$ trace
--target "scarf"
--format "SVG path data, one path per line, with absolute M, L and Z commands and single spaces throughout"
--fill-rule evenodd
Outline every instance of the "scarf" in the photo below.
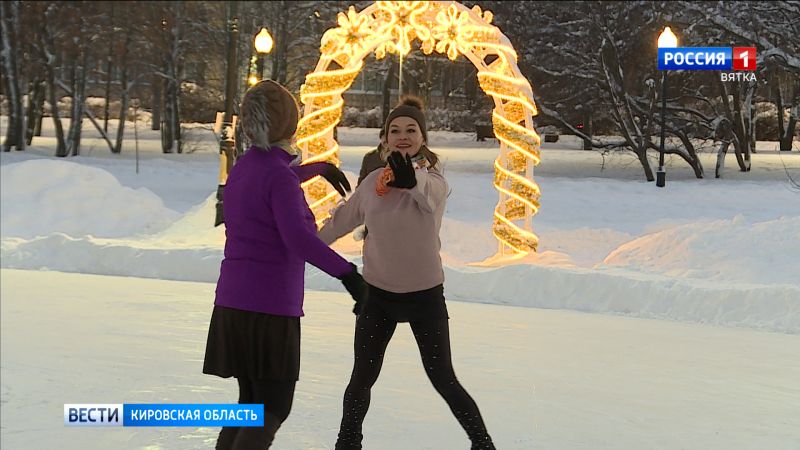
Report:
M 394 180 L 394 175 L 390 166 L 387 165 L 378 176 L 376 182 L 376 194 L 381 197 L 387 194 L 392 187 L 387 184 Z M 426 171 L 430 165 L 430 161 L 419 151 L 415 156 L 411 158 L 414 169 L 419 170 L 421 169 Z

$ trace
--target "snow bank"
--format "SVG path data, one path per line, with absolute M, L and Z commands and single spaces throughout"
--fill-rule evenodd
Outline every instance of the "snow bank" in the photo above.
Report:
M 519 264 L 492 269 L 445 265 L 447 299 L 464 301 L 554 309 L 563 309 L 734 326 L 742 326 L 788 333 L 800 334 L 800 285 L 772 285 L 731 282 L 722 284 L 713 281 L 639 273 L 613 267 L 597 270 L 570 267 L 569 258 L 556 252 L 545 252 Z M 2 268 L 45 269 L 70 272 L 190 281 L 216 282 L 223 254 L 222 246 L 192 246 L 189 241 L 180 242 L 172 232 L 182 229 L 187 224 L 180 221 L 157 237 L 141 240 L 105 239 L 89 237 L 73 238 L 60 233 L 31 240 L 4 238 L 2 248 Z M 313 267 L 307 266 L 306 289 L 345 292 L 339 282 Z M 219 233 L 206 224 L 208 234 Z M 360 258 L 350 256 L 352 260 L 360 265 Z
M 594 270 L 571 268 L 554 253 L 542 255 L 542 262 L 546 264 L 555 263 L 555 267 L 522 263 L 493 269 L 445 266 L 445 295 L 450 300 L 553 309 L 564 309 L 595 313 L 608 313 L 638 317 L 684 321 L 729 326 L 740 326 L 794 334 L 800 334 L 800 285 L 774 285 L 735 283 L 722 284 L 702 280 L 680 279 L 656 275 L 640 274 L 623 270 Z M 311 267 L 306 276 L 307 288 L 321 290 L 339 290 L 338 281 Z
M 721 281 L 737 281 L 762 284 L 783 283 L 797 285 L 800 281 L 800 217 L 785 217 L 775 220 L 750 224 L 741 215 L 731 220 L 722 220 L 687 224 L 640 237 L 621 246 L 609 254 L 603 264 L 609 266 L 679 278 L 688 278 Z
M 161 199 L 146 188 L 133 189 L 122 186 L 114 176 L 102 169 L 65 161 L 39 159 L 4 165 L 0 169 L 0 190 L 1 224 L 3 236 L 28 238 L 58 232 L 76 236 L 90 235 L 108 237 L 128 236 L 141 233 L 151 233 L 162 228 L 178 217 L 177 213 L 165 207 Z
M 223 248 L 225 243 L 225 225 L 214 227 L 212 222 L 216 215 L 216 193 L 212 193 L 205 201 L 191 210 L 164 230 L 141 240 L 147 245 L 162 248 L 209 248 L 217 250 Z
M 495 254 L 498 245 L 491 232 L 492 213 L 498 197 L 492 186 L 492 162 L 497 154 L 496 142 L 476 142 L 469 133 L 431 132 L 431 139 L 447 167 L 446 174 L 452 190 L 442 225 L 442 258 L 446 268 L 448 299 L 544 308 L 559 308 L 715 324 L 743 326 L 800 334 L 800 261 L 800 215 L 796 212 L 797 192 L 787 188 L 786 172 L 800 170 L 800 154 L 780 155 L 764 151 L 754 155 L 754 167 L 745 180 L 680 179 L 672 163 L 669 188 L 660 190 L 642 180 L 638 163 L 610 159 L 602 168 L 597 152 L 543 148 L 544 161 L 537 169 L 537 180 L 544 193 L 542 209 L 534 219 L 534 231 L 541 237 L 540 252 L 495 270 L 470 266 Z M 134 175 L 132 154 L 111 155 L 104 151 L 69 160 L 51 159 L 51 147 L 0 154 L 2 169 L 2 267 L 210 282 L 217 281 L 224 243 L 224 227 L 213 227 L 218 158 L 211 141 L 207 151 L 178 155 L 162 155 L 157 132 L 142 131 L 153 139 L 143 146 L 141 171 Z M 377 143 L 377 129 L 340 129 L 345 174 L 353 181 L 364 153 Z M 309 268 L 307 288 L 344 292 L 338 281 Z M 348 236 L 336 243 L 335 248 L 358 263 L 361 245 Z M 211 135 L 197 127 L 196 131 L 206 138 Z

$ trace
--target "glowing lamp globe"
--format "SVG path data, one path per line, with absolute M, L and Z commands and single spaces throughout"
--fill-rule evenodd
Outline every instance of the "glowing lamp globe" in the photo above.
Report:
M 258 53 L 266 54 L 272 51 L 274 43 L 273 39 L 266 28 L 262 28 L 255 38 L 255 48 Z
M 658 39 L 658 48 L 674 48 L 678 46 L 678 42 L 677 38 L 671 30 L 670 27 L 666 27 L 660 35 Z

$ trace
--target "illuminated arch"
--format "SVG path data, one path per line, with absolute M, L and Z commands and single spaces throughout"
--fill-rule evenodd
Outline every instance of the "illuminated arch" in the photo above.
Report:
M 407 55 L 415 38 L 420 40 L 423 53 L 444 52 L 452 61 L 461 53 L 477 67 L 480 86 L 494 101 L 492 120 L 495 134 L 501 143 L 500 152 L 494 164 L 495 171 L 494 184 L 500 196 L 494 212 L 493 233 L 499 242 L 498 256 L 522 256 L 537 249 L 538 237 L 532 232 L 531 219 L 538 211 L 540 191 L 533 179 L 533 167 L 540 162 L 540 139 L 533 128 L 532 119 L 537 113 L 530 84 L 518 70 L 516 53 L 506 36 L 492 24 L 492 13 L 476 6 L 471 10 L 457 2 L 433 1 L 379 1 L 358 13 L 351 5 L 347 13 L 338 14 L 338 27 L 329 29 L 322 38 L 320 59 L 314 71 L 307 76 L 300 93 L 304 114 L 298 125 L 297 144 L 302 149 L 304 162 L 329 161 L 339 164 L 338 153 L 339 147 L 332 134 L 341 117 L 344 103 L 342 95 L 351 85 L 363 67 L 363 59 L 373 51 L 379 60 L 388 53 Z M 318 224 L 328 217 L 330 209 L 335 205 L 338 193 L 318 177 L 303 184 Z

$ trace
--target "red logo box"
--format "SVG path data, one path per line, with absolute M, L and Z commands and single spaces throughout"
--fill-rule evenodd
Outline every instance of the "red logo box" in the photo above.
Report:
M 756 47 L 733 47 L 733 70 L 737 70 L 756 71 Z

